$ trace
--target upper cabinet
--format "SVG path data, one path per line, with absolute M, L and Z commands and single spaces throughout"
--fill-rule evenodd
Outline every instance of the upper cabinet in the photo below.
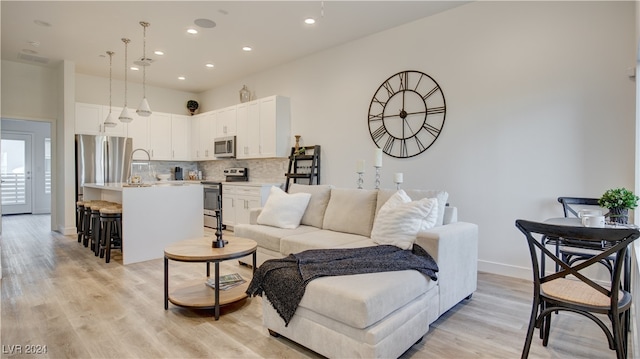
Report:
M 138 149 L 143 149 L 148 151 L 150 149 L 149 140 L 149 130 L 148 126 L 149 122 L 149 117 L 138 116 L 132 109 L 129 112 L 133 119 L 132 121 L 127 124 L 128 129 L 127 133 L 127 137 L 132 138 L 132 144 L 133 150 Z M 136 151 L 133 158 L 135 159 L 142 160 L 147 159 L 146 154 L 141 151 Z
M 124 136 L 132 138 L 133 149 L 141 148 L 148 151 L 152 160 L 197 161 L 216 160 L 213 150 L 215 137 L 236 136 L 236 157 L 240 159 L 283 157 L 288 157 L 291 143 L 290 99 L 280 96 L 268 97 L 192 116 L 154 112 L 148 117 L 139 116 L 131 109 L 133 120 L 126 124 L 117 120 L 122 108 L 112 107 L 112 114 L 117 126 L 105 128 L 103 124 L 109 110 L 109 106 L 76 103 L 76 133 L 81 134 Z M 146 153 L 137 150 L 134 159 L 146 159 Z
M 186 161 L 190 160 L 190 151 L 191 123 L 192 117 L 184 115 L 175 115 L 171 115 L 171 147 L 172 151 L 171 156 L 171 160 L 182 161 Z
M 288 156 L 290 144 L 290 99 L 280 96 L 272 96 L 238 105 L 237 130 L 237 158 L 257 158 L 284 157 Z
M 171 114 L 154 112 L 148 117 L 149 125 L 148 124 L 149 147 L 149 152 L 152 160 L 171 160 L 172 156 L 171 135 L 172 137 L 171 118 Z
M 231 106 L 214 112 L 216 116 L 216 137 L 220 137 L 231 136 L 236 135 L 236 118 L 237 106 Z
M 216 129 L 215 118 L 215 114 L 212 112 L 205 113 L 193 116 L 190 124 L 191 136 L 190 140 L 191 156 L 192 161 L 214 160 L 213 146 Z
M 103 135 L 118 136 L 126 136 L 127 128 L 126 124 L 122 123 L 118 119 L 121 109 L 116 107 L 111 108 L 113 118 L 116 125 L 115 127 L 104 127 L 104 121 L 109 113 L 109 106 L 80 103 L 76 103 L 75 124 L 75 133 L 78 134 Z

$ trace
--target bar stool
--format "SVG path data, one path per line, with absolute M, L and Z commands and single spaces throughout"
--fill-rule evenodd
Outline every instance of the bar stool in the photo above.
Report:
M 90 243 L 90 249 L 94 251 L 95 256 L 99 256 L 99 246 L 101 235 L 100 211 L 102 208 L 111 206 L 113 203 L 106 201 L 92 201 L 90 208 L 90 213 L 89 217 L 90 225 L 90 235 L 86 245 Z
M 111 249 L 116 248 L 122 248 L 122 206 L 117 204 L 112 206 L 102 207 L 100 210 L 101 236 L 99 254 L 101 258 L 105 257 L 105 262 L 109 264 L 111 255 Z
M 78 237 L 78 243 L 81 243 L 84 235 L 84 211 L 85 201 L 77 201 L 76 206 L 76 225 Z M 87 203 L 91 201 L 86 201 Z
M 84 205 L 82 209 L 82 219 L 83 217 L 82 226 L 82 242 L 85 247 L 88 247 L 89 239 L 91 235 L 91 222 L 90 218 L 91 212 L 91 205 L 100 201 L 96 200 L 90 200 L 88 201 L 83 201 Z

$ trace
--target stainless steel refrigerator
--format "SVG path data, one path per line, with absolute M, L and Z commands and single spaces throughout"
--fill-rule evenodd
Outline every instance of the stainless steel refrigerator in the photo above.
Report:
M 125 137 L 117 137 L 98 135 L 76 135 L 76 193 L 79 200 L 83 198 L 83 185 L 86 183 L 95 183 L 102 184 L 109 183 L 126 182 L 129 175 L 132 147 L 132 139 Z

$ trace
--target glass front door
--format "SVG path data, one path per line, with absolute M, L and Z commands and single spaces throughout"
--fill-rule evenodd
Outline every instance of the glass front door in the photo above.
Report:
M 3 133 L 0 145 L 1 161 L 0 170 L 1 182 L 0 186 L 2 199 L 2 214 L 15 214 L 32 213 L 31 186 L 32 169 L 31 168 L 31 135 L 27 134 L 7 133 Z

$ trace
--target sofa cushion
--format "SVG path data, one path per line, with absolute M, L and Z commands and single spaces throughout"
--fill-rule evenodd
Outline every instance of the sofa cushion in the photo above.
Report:
M 329 202 L 332 185 L 302 185 L 293 183 L 289 188 L 288 193 L 294 194 L 295 193 L 310 193 L 311 197 L 308 205 L 300 223 L 304 225 L 308 225 L 320 228 L 322 228 L 325 211 Z
M 415 270 L 407 270 L 403 271 L 397 271 L 317 278 L 308 283 L 299 307 L 307 309 L 355 328 L 365 328 L 377 322 L 398 309 L 402 307 L 435 286 L 435 282 Z
M 325 214 L 322 228 L 333 231 L 357 234 L 370 237 L 376 207 L 377 195 L 377 190 L 361 190 L 332 188 L 331 195 Z
M 259 247 L 262 247 L 279 253 L 281 245 L 281 238 L 288 236 L 316 231 L 320 231 L 320 229 L 315 227 L 302 225 L 294 229 L 285 229 L 264 225 L 238 224 L 234 226 L 234 236 L 246 238 L 249 238 L 256 241 Z
M 286 228 L 290 229 L 297 228 L 300 224 L 301 219 L 304 214 L 312 194 L 306 193 L 301 193 L 289 194 L 275 186 L 271 186 L 270 193 L 263 208 L 257 219 L 258 224 L 268 225 L 280 228 Z
M 402 249 L 407 250 L 412 248 L 417 234 L 423 227 L 430 228 L 435 225 L 438 203 L 436 198 L 426 198 L 416 201 L 412 201 L 403 190 L 399 190 L 387 200 L 380 210 L 375 218 L 371 235 L 371 239 L 377 244 L 382 244 L 393 245 Z
M 280 242 L 280 253 L 286 256 L 292 253 L 297 253 L 311 249 L 323 249 L 343 247 L 350 248 L 349 244 L 354 243 L 353 248 L 368 246 L 366 245 L 361 245 L 360 242 L 368 242 L 370 247 L 375 245 L 370 238 L 355 234 L 325 230 L 317 230 L 319 231 L 308 232 L 300 234 L 295 234 L 283 237 Z
M 424 198 L 437 198 L 438 202 L 438 214 L 436 222 L 436 227 L 444 224 L 444 216 L 447 200 L 448 202 L 448 194 L 446 191 L 438 190 L 405 190 L 406 194 L 413 200 L 418 200 Z M 380 189 L 378 192 L 376 211 L 377 214 L 386 201 L 396 192 L 396 190 Z

